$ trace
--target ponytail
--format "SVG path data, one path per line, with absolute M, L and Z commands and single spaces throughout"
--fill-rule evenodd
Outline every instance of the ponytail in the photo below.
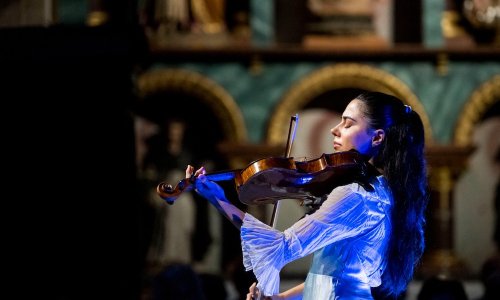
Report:
M 371 127 L 385 129 L 385 138 L 378 153 L 374 158 L 374 166 L 383 169 L 383 173 L 389 184 L 394 198 L 394 205 L 391 217 L 392 231 L 389 243 L 387 267 L 382 276 L 382 284 L 381 289 L 385 294 L 397 296 L 405 291 L 408 283 L 412 280 L 415 268 L 423 253 L 425 246 L 424 234 L 425 218 L 425 211 L 428 200 L 427 172 L 424 151 L 424 132 L 422 122 L 418 114 L 396 97 L 376 92 L 369 92 L 356 97 L 365 104 L 365 115 L 369 118 Z

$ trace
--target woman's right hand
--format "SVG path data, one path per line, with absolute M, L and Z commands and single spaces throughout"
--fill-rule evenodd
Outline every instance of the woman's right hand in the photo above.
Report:
M 259 299 L 260 294 L 258 288 L 256 287 L 257 283 L 255 281 L 249 288 L 249 293 L 247 293 L 246 300 L 255 300 Z
M 255 282 L 250 286 L 249 291 L 249 293 L 247 293 L 246 300 L 278 300 L 285 299 L 278 295 L 270 296 L 264 296 L 262 297 L 258 288 L 257 287 L 257 283 Z

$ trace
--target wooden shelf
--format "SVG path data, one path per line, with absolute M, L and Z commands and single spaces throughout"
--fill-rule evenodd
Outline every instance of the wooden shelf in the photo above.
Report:
M 331 43 L 326 46 L 309 47 L 299 44 L 287 44 L 255 45 L 248 41 L 234 41 L 219 39 L 215 39 L 211 41 L 208 38 L 188 41 L 175 39 L 165 40 L 160 43 L 150 40 L 150 56 L 155 61 L 170 61 L 174 62 L 185 61 L 209 61 L 214 62 L 252 60 L 293 62 L 294 61 L 326 61 L 330 60 L 339 61 L 433 61 L 444 58 L 449 60 L 476 61 L 500 60 L 500 47 L 458 47 L 426 48 L 420 45 L 412 44 L 401 44 L 389 46 L 368 46 L 354 47 L 352 42 L 349 46 L 343 45 L 337 45 Z

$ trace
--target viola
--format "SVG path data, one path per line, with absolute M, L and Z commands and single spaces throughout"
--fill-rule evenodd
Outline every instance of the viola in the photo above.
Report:
M 367 162 L 367 158 L 354 150 L 321 155 L 315 159 L 302 161 L 296 160 L 292 157 L 272 157 L 256 160 L 242 169 L 206 174 L 207 180 L 218 181 L 233 180 L 235 185 L 240 201 L 246 205 L 275 203 L 283 199 L 297 199 L 301 200 L 321 197 L 329 193 L 334 187 L 356 181 L 365 181 L 370 176 L 378 174 L 377 170 Z M 157 192 L 162 199 L 166 200 L 168 204 L 173 204 L 181 193 L 191 190 L 196 179 L 193 175 L 192 177 L 181 180 L 175 187 L 162 181 L 157 187 Z

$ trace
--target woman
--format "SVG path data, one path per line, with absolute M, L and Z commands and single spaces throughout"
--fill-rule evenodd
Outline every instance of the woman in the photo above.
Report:
M 240 230 L 244 263 L 247 270 L 252 269 L 259 283 L 251 287 L 247 299 L 256 299 L 258 292 L 270 299 L 373 299 L 372 288 L 389 296 L 398 296 L 404 292 L 424 249 L 424 213 L 428 199 L 424 150 L 424 132 L 421 120 L 417 113 L 394 96 L 378 92 L 367 92 L 358 96 L 350 102 L 343 113 L 341 122 L 331 130 L 333 137 L 333 147 L 336 152 L 347 151 L 354 149 L 369 158 L 369 162 L 379 170 L 380 174 L 369 178 L 370 187 L 366 189 L 357 182 L 335 187 L 317 210 L 301 219 L 283 232 L 274 229 L 238 209 L 225 198 L 223 190 L 216 184 L 206 179 L 204 167 L 196 171 L 195 190 L 207 199 Z M 279 273 L 283 265 L 314 252 L 314 257 L 305 282 L 287 291 L 279 293 Z M 186 177 L 193 176 L 193 166 L 187 166 Z

